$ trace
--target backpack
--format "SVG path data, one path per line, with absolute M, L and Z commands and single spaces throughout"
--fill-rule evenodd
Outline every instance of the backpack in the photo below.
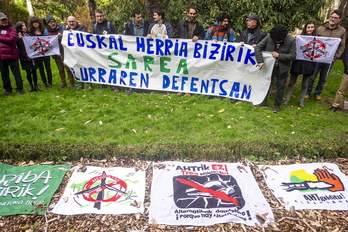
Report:
M 107 32 L 109 35 L 111 30 L 110 27 L 110 23 L 108 20 L 107 25 Z M 95 23 L 93 27 L 93 31 L 96 32 L 97 28 L 97 23 Z
M 212 38 L 212 35 L 213 37 L 216 31 L 221 32 L 223 32 L 223 30 L 216 30 L 216 24 L 215 26 L 214 24 L 213 29 L 210 34 Z M 232 28 L 228 28 L 227 35 L 228 39 L 230 35 L 230 32 Z

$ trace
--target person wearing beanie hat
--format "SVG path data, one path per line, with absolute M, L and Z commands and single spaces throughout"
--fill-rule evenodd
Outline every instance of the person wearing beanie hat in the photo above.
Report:
M 281 105 L 288 73 L 291 67 L 292 62 L 296 57 L 296 46 L 295 39 L 290 35 L 285 27 L 279 25 L 272 28 L 270 32 L 255 48 L 255 54 L 258 66 L 261 70 L 264 64 L 264 60 L 262 54 L 263 51 L 272 52 L 272 56 L 276 59 L 273 69 L 271 83 L 267 94 L 264 100 L 259 106 L 263 107 L 267 107 L 267 102 L 270 91 L 272 85 L 276 82 L 276 93 L 273 112 L 275 113 L 279 113 Z
M 12 91 L 9 69 L 11 69 L 13 75 L 15 79 L 16 84 L 16 88 L 17 94 L 23 94 L 23 83 L 20 71 L 18 59 L 19 59 L 19 53 L 18 49 L 16 45 L 17 39 L 17 31 L 12 25 L 7 16 L 2 12 L 0 12 L 0 60 L 1 74 L 3 85 L 5 91 L 4 95 L 9 95 Z
M 70 70 L 68 66 L 67 66 L 63 63 L 64 57 L 64 51 L 61 42 L 63 31 L 67 29 L 63 26 L 57 23 L 55 19 L 51 14 L 47 14 L 46 17 L 46 21 L 48 24 L 47 28 L 44 31 L 44 35 L 47 36 L 54 35 L 58 35 L 60 52 L 61 55 L 55 55 L 51 57 L 54 59 L 58 69 L 62 84 L 59 88 L 66 88 L 67 86 L 65 69 L 66 69 L 68 73 L 68 77 L 70 84 L 70 86 L 73 90 L 75 86 L 73 75 L 69 74 Z

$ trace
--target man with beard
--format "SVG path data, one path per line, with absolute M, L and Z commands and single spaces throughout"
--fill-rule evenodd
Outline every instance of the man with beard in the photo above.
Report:
M 328 22 L 324 23 L 321 27 L 317 28 L 316 33 L 317 36 L 328 37 L 340 38 L 341 41 L 337 49 L 333 59 L 331 63 L 316 63 L 313 75 L 309 80 L 306 94 L 305 99 L 309 99 L 310 97 L 316 76 L 320 73 L 319 81 L 316 87 L 314 95 L 314 99 L 318 101 L 321 100 L 321 94 L 325 85 L 328 76 L 330 72 L 334 62 L 342 55 L 345 48 L 346 36 L 346 30 L 342 26 L 338 25 L 341 20 L 342 16 L 342 12 L 338 10 L 334 10 L 331 14 Z
M 52 56 L 55 61 L 56 64 L 58 69 L 62 84 L 59 88 L 63 88 L 67 87 L 65 69 L 66 69 L 68 73 L 70 70 L 63 62 L 64 51 L 61 42 L 64 29 L 65 30 L 66 30 L 62 25 L 58 24 L 53 16 L 47 13 L 46 17 L 46 21 L 48 24 L 47 28 L 45 29 L 44 34 L 46 36 L 54 35 L 58 35 L 58 36 L 60 55 L 56 55 Z M 68 75 L 69 82 L 72 89 L 74 88 L 74 80 L 72 75 Z
M 215 22 L 213 27 L 210 27 L 207 31 L 204 39 L 207 40 L 212 40 L 216 42 L 218 41 L 231 42 L 236 42 L 236 37 L 233 29 L 229 27 L 231 26 L 229 25 L 230 21 L 230 16 L 226 13 L 220 13 L 217 17 L 217 21 Z
M 190 5 L 187 12 L 187 17 L 185 20 L 181 20 L 178 24 L 177 29 L 177 33 L 176 37 L 179 38 L 188 39 L 192 39 L 193 42 L 195 42 L 200 39 L 200 40 L 204 39 L 204 29 L 202 25 L 202 24 L 197 21 L 197 10 L 194 6 Z
M 184 20 L 179 21 L 176 32 L 176 37 L 179 38 L 188 39 L 192 39 L 193 42 L 196 42 L 198 40 L 203 40 L 204 38 L 204 29 L 202 25 L 202 24 L 197 21 L 197 9 L 193 6 L 192 5 L 188 7 L 187 14 L 187 18 Z M 182 96 L 183 94 L 184 93 L 181 92 L 177 93 L 177 96 Z M 188 94 L 187 92 L 186 96 L 190 96 L 189 92 Z

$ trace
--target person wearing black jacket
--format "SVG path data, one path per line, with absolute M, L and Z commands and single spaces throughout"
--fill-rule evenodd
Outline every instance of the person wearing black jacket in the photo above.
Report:
M 266 35 L 260 28 L 258 15 L 252 14 L 253 15 L 246 16 L 247 29 L 241 32 L 241 35 L 239 41 L 241 43 L 251 45 L 254 47 L 263 39 Z
M 148 31 L 149 24 L 143 18 L 141 13 L 138 9 L 134 9 L 132 12 L 132 20 L 129 21 L 125 26 L 125 35 L 140 36 L 146 36 Z
M 187 12 L 187 18 L 183 20 L 179 21 L 178 25 L 177 26 L 176 35 L 175 37 L 179 38 L 188 39 L 192 39 L 193 42 L 195 42 L 200 39 L 200 40 L 204 40 L 205 32 L 203 27 L 202 24 L 197 21 L 197 9 L 193 6 L 189 6 Z

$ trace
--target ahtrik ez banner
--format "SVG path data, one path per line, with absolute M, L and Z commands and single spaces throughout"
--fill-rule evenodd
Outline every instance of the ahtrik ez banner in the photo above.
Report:
M 257 218 L 257 214 L 261 215 L 265 218 L 267 223 L 273 220 L 273 215 L 271 210 L 260 190 L 248 166 L 241 164 L 201 162 L 197 163 L 171 162 L 163 162 L 153 166 L 153 179 L 151 191 L 151 203 L 149 219 L 149 223 L 165 224 L 172 225 L 211 225 L 219 223 L 235 222 L 253 226 L 260 223 Z

